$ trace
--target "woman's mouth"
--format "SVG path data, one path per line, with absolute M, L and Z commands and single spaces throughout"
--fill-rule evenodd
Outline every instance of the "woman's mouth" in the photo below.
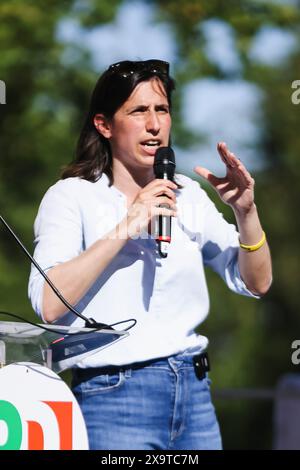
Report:
M 161 145 L 161 141 L 157 139 L 148 139 L 148 140 L 141 142 L 140 146 L 141 145 L 145 153 L 150 156 L 154 156 L 157 150 Z

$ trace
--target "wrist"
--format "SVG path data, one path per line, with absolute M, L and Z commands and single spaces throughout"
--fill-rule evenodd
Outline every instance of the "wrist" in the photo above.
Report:
M 257 215 L 257 208 L 255 203 L 253 202 L 250 206 L 241 208 L 237 207 L 232 207 L 234 213 L 237 219 L 244 219 L 248 217 L 250 217 L 254 215 Z
M 240 248 L 248 252 L 252 252 L 256 251 L 263 246 L 266 242 L 266 236 L 264 231 L 262 231 L 262 236 L 261 238 L 257 243 L 249 245 L 242 243 L 241 240 L 239 240 Z
M 125 242 L 130 238 L 128 226 L 128 221 L 126 216 L 125 218 L 120 221 L 114 228 L 114 229 L 109 232 L 106 236 L 105 238 L 107 238 L 111 240 L 117 240 Z
M 126 215 L 120 222 L 117 227 L 118 229 L 118 237 L 119 239 L 128 241 L 129 240 L 131 236 L 130 231 L 130 221 L 128 216 Z
M 119 237 L 127 242 L 130 239 L 135 239 L 140 237 L 143 231 L 143 226 L 140 220 L 141 219 L 138 219 L 134 216 L 132 216 L 127 213 L 123 220 L 122 219 L 118 226 Z

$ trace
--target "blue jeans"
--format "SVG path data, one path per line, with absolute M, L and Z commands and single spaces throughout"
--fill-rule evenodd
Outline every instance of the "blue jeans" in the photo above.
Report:
M 84 416 L 88 432 L 90 449 L 111 450 L 205 450 L 222 448 L 220 432 L 210 394 L 210 380 L 206 375 L 201 381 L 196 377 L 191 355 L 184 353 L 167 358 L 158 360 L 140 369 L 135 369 L 125 365 L 118 373 L 96 375 L 89 378 L 92 369 L 80 373 L 80 381 L 74 372 L 73 391 L 78 401 Z

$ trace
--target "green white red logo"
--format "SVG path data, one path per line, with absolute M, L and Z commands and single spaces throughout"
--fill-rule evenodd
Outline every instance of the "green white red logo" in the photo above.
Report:
M 34 420 L 28 420 L 23 421 L 20 413 L 14 404 L 6 400 L 0 400 L 0 450 L 19 450 L 21 448 L 25 432 L 26 434 L 27 450 L 45 450 L 45 423 L 42 424 Z M 36 405 L 40 407 L 46 407 L 51 410 L 52 419 L 56 421 L 56 427 L 59 434 L 59 450 L 72 450 L 73 446 L 73 403 L 70 401 L 37 401 Z

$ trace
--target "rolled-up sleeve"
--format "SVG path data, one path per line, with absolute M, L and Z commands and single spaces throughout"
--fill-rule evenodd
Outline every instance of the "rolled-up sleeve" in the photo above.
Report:
M 240 274 L 238 262 L 239 240 L 239 234 L 234 225 L 227 222 L 203 190 L 203 194 L 202 197 L 204 202 L 203 207 L 203 228 L 202 251 L 204 264 L 212 269 L 221 276 L 229 288 L 235 293 L 255 298 L 261 298 L 249 290 L 245 284 Z
M 46 271 L 58 264 L 69 260 L 79 255 L 83 248 L 82 226 L 80 209 L 76 195 L 76 189 L 72 180 L 60 180 L 46 192 L 40 205 L 34 225 L 34 258 L 44 271 Z M 28 292 L 29 298 L 36 313 L 44 320 L 42 309 L 42 295 L 44 284 L 44 279 L 35 266 L 32 265 L 29 279 Z

